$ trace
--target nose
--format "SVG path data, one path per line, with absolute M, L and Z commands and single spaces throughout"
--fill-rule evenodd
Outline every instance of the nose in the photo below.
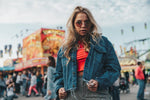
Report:
M 86 27 L 85 21 L 84 23 L 83 21 L 81 27 Z

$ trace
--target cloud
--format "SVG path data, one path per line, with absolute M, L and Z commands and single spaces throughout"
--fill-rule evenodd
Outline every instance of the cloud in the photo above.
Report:
M 98 23 L 103 25 L 104 26 L 109 26 L 117 24 L 128 23 L 133 23 L 137 22 L 150 21 L 150 13 L 148 13 L 148 8 L 149 10 L 150 6 L 149 0 L 82 0 L 82 2 L 79 0 L 61 0 L 63 1 L 57 0 L 1 0 L 0 3 L 0 14 L 1 14 L 0 18 L 0 22 L 3 23 L 42 23 L 55 25 L 62 24 L 60 25 L 65 25 L 67 21 L 68 18 L 73 10 L 75 6 L 80 5 L 89 8 L 92 12 L 95 18 L 98 22 Z

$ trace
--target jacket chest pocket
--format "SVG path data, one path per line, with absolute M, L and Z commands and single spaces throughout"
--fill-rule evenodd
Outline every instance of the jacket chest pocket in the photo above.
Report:
M 95 50 L 94 53 L 93 59 L 93 63 L 94 67 L 93 65 L 94 69 L 93 71 L 94 73 L 101 72 L 104 70 L 103 66 L 104 68 L 105 56 L 106 52 L 103 52 Z
M 103 64 L 104 62 L 104 53 L 97 53 L 97 51 L 94 55 L 95 63 L 98 64 Z

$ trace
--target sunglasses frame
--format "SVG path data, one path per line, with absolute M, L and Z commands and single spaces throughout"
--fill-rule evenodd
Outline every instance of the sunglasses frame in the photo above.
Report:
M 83 21 L 79 20 L 75 22 L 76 26 L 81 28 L 81 27 L 84 22 L 86 28 L 87 27 L 90 25 L 90 21 L 88 20 Z

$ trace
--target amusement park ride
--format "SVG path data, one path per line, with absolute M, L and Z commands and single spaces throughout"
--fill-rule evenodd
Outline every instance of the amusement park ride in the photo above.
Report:
M 126 49 L 124 49 L 124 52 L 122 52 L 119 58 L 120 65 L 122 66 L 122 72 L 127 71 L 131 71 L 131 70 L 136 68 L 137 66 L 137 61 L 141 61 L 143 62 L 146 69 L 150 69 L 150 37 L 146 38 L 140 39 L 138 39 L 125 43 L 124 44 L 126 48 L 129 47 L 130 47 L 130 49 L 126 51 Z M 144 47 L 144 43 L 145 45 L 147 42 L 148 46 L 149 47 Z M 141 43 L 142 41 L 143 45 Z M 135 47 L 139 46 L 138 47 L 138 48 Z M 144 57 L 144 59 L 141 58 Z
M 146 54 L 150 53 L 150 47 L 149 45 L 148 49 L 140 49 L 136 50 L 138 54 L 139 55 L 135 56 L 137 59 L 138 59 Z M 132 45 L 134 43 L 136 46 L 136 43 L 143 42 L 143 43 L 147 41 L 150 41 L 150 37 L 146 38 L 140 39 L 135 40 L 125 43 L 126 46 Z M 143 53 L 140 53 L 141 52 Z

